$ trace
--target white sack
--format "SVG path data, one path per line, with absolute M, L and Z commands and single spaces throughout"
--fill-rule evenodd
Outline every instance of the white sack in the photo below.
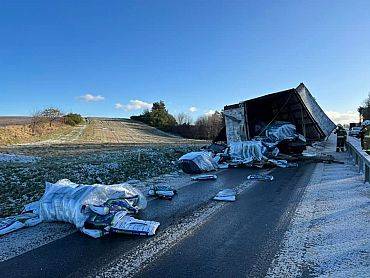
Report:
M 230 150 L 229 152 L 231 157 L 233 161 L 243 161 L 243 163 L 249 163 L 253 161 L 260 161 L 265 158 L 263 154 L 267 151 L 265 145 L 264 147 L 261 141 L 241 141 L 239 142 L 231 142 L 229 146 L 230 146 Z
M 206 172 L 216 170 L 217 168 L 217 164 L 215 160 L 213 159 L 212 154 L 211 152 L 201 151 L 197 151 L 199 152 L 191 152 L 186 154 L 179 158 L 180 162 L 182 160 L 189 160 L 194 162 L 199 168 L 201 170 Z
M 73 183 L 68 180 L 62 180 L 54 184 L 47 182 L 45 192 L 39 202 L 39 210 L 40 218 L 44 221 L 60 221 L 72 223 L 78 228 L 82 228 L 89 215 L 82 210 L 84 205 L 96 205 L 98 206 L 104 204 L 108 199 L 112 199 L 138 196 L 138 203 L 135 205 L 140 209 L 144 209 L 146 206 L 146 200 L 140 191 L 127 184 L 104 185 L 100 184 L 90 185 L 80 185 Z
M 296 138 L 297 134 L 295 125 L 289 123 L 283 122 L 276 122 L 268 127 L 266 130 L 266 137 L 270 139 L 273 142 L 279 142 L 283 140 L 288 139 L 292 140 Z

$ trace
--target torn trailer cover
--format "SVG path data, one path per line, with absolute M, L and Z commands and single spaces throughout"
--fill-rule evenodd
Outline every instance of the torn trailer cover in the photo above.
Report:
M 237 104 L 225 106 L 224 109 L 226 129 L 226 138 L 228 143 L 250 140 L 257 136 L 265 135 L 266 129 L 275 122 L 280 121 L 288 122 L 296 126 L 297 132 L 305 136 L 308 142 L 319 141 L 328 137 L 336 126 L 323 111 L 309 91 L 302 82 L 298 87 L 287 90 L 266 95 L 253 99 L 244 101 Z

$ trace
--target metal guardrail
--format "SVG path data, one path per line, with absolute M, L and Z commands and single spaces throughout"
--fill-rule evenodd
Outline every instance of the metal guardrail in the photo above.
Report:
M 370 182 L 370 161 L 365 157 L 364 153 L 360 151 L 354 146 L 349 142 L 347 140 L 346 145 L 347 151 L 354 159 L 355 164 L 358 166 L 358 171 L 364 173 L 365 181 L 366 182 Z

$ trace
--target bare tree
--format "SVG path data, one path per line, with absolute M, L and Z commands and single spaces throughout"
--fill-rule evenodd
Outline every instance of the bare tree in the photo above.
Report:
M 178 124 L 178 125 L 189 124 L 187 125 L 191 124 L 192 119 L 191 118 L 188 114 L 181 112 L 183 113 L 179 113 L 176 117 L 176 120 Z
M 42 114 L 42 111 L 36 110 L 32 113 L 31 118 L 31 122 L 30 126 L 33 134 L 37 133 L 38 131 L 38 127 L 43 123 L 45 123 L 45 118 Z
M 63 115 L 63 114 L 58 108 L 50 107 L 51 108 L 47 108 L 41 112 L 42 116 L 46 118 L 48 121 L 51 127 L 53 122 L 54 122 L 58 119 L 60 119 Z
M 214 114 L 210 115 L 205 115 L 198 118 L 195 123 L 196 131 L 199 138 L 206 139 L 214 139 L 222 128 L 224 126 L 224 122 L 223 118 L 222 113 L 221 113 L 217 111 Z

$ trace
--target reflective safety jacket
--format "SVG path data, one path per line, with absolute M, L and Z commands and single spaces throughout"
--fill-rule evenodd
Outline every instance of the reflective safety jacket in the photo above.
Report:
M 334 133 L 337 134 L 337 138 L 346 138 L 347 134 L 346 130 L 342 128 L 337 129 Z

